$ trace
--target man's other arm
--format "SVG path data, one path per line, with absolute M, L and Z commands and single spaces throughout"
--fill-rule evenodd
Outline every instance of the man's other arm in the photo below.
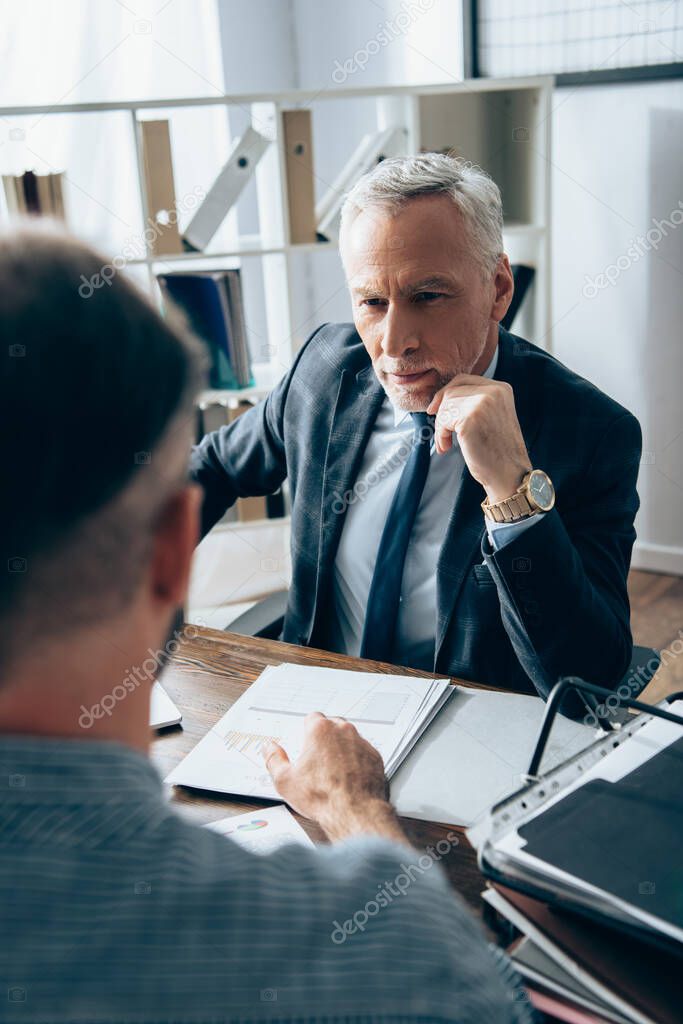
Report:
M 521 664 L 544 698 L 561 676 L 574 675 L 609 688 L 617 685 L 629 666 L 632 647 L 627 579 L 635 533 L 633 522 L 639 505 L 636 486 L 642 443 L 639 422 L 628 412 L 614 419 L 596 445 L 590 465 L 570 499 L 559 494 L 557 505 L 542 521 L 495 552 L 485 538 L 482 551 L 498 587 L 503 622 Z
M 287 465 L 284 432 L 284 413 L 291 382 L 302 354 L 315 335 L 317 330 L 303 346 L 289 371 L 264 401 L 241 415 L 233 423 L 206 435 L 198 445 L 193 448 L 190 461 L 190 477 L 204 489 L 201 532 L 203 538 L 237 498 L 267 495 L 276 491 L 287 475 Z

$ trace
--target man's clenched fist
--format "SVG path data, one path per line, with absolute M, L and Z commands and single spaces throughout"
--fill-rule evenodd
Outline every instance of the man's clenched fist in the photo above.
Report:
M 437 392 L 426 410 L 428 414 L 436 416 L 435 441 L 437 451 L 443 453 L 452 447 L 452 432 L 456 433 L 461 451 L 470 473 L 485 488 L 489 500 L 494 503 L 510 497 L 520 485 L 524 476 L 532 467 L 516 413 L 513 390 L 508 383 L 470 374 L 459 374 Z

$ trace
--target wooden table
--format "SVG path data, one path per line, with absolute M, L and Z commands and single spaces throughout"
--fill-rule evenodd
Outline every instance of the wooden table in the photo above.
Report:
M 197 627 L 197 637 L 185 641 L 163 674 L 163 685 L 183 713 L 183 726 L 163 730 L 152 743 L 152 760 L 164 777 L 186 755 L 268 665 L 277 665 L 283 662 L 432 678 L 429 673 L 349 657 L 319 650 Z M 457 844 L 451 841 L 451 850 L 441 861 L 454 887 L 480 916 L 482 910 L 481 895 L 483 880 L 476 863 L 475 853 L 465 838 L 463 828 L 402 818 L 403 827 L 417 848 L 425 848 L 445 838 L 448 832 L 457 833 Z M 176 787 L 173 797 L 182 812 L 200 824 L 262 806 L 260 802 Z M 325 840 L 317 826 L 300 817 L 301 824 L 315 842 Z

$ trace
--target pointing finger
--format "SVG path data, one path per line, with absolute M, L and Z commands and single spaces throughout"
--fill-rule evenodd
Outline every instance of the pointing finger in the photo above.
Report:
M 289 768 L 290 764 L 289 757 L 283 748 L 272 740 L 263 745 L 262 751 L 265 764 L 268 771 L 276 786 L 278 785 L 278 779 L 281 779 L 284 772 Z

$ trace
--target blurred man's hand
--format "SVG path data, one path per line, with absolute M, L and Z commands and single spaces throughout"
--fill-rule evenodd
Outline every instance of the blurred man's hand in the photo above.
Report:
M 269 743 L 264 752 L 266 765 L 279 793 L 292 808 L 304 816 L 317 822 L 332 840 L 360 833 L 380 834 L 389 838 L 406 841 L 395 814 L 388 801 L 388 788 L 381 756 L 373 746 L 360 736 L 354 725 L 342 719 L 330 718 L 316 712 L 306 716 L 304 745 L 298 760 L 292 764 L 283 748 L 275 743 Z

